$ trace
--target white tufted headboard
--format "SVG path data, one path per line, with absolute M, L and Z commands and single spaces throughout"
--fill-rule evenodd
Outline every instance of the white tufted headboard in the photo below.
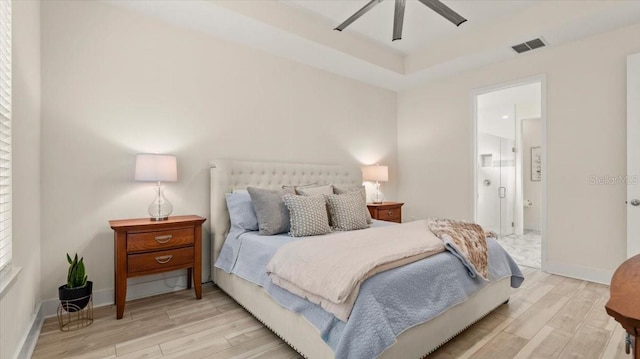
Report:
M 230 226 L 225 194 L 235 189 L 241 189 L 249 186 L 276 189 L 282 185 L 329 184 L 348 186 L 363 184 L 361 170 L 355 166 L 264 162 L 256 162 L 229 160 L 216 160 L 211 162 L 210 221 L 210 229 L 212 236 L 212 266 L 216 259 Z

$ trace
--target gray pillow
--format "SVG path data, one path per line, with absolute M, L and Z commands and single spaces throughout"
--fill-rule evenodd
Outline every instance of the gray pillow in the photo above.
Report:
M 343 194 L 356 192 L 360 193 L 365 203 L 364 207 L 365 215 L 368 224 L 372 224 L 372 218 L 370 213 L 366 205 L 366 193 L 365 186 L 342 187 L 336 187 L 335 185 L 333 189 L 335 194 Z
M 293 189 L 294 191 L 298 188 L 310 187 L 314 187 L 317 186 L 317 182 L 312 182 L 314 183 L 309 183 L 301 185 L 282 185 L 281 188 L 284 189 Z
M 283 202 L 289 211 L 290 219 L 290 230 L 289 234 L 293 237 L 299 237 L 319 235 L 325 234 L 331 232 L 327 213 L 325 195 L 305 196 L 288 194 L 283 197 Z
M 333 189 L 333 185 L 330 184 L 328 185 L 309 187 L 296 187 L 296 194 L 301 195 L 309 196 L 318 195 L 329 195 L 334 194 Z
M 276 190 L 264 189 L 252 187 L 248 187 L 247 190 L 250 196 L 257 216 L 260 235 L 273 235 L 288 232 L 290 225 L 289 212 L 283 202 L 282 195 L 293 193 L 293 189 L 280 189 Z
M 333 195 L 333 184 L 328 185 L 319 186 L 305 187 L 304 188 L 298 187 L 296 189 L 296 193 L 299 195 L 309 196 L 316 195 Z M 326 209 L 329 222 L 329 226 L 332 226 L 331 220 L 330 216 L 328 212 L 328 206 Z
M 249 194 L 246 190 L 237 190 L 232 193 L 226 193 L 226 201 L 229 213 L 231 226 L 234 227 L 240 228 L 247 231 L 256 231 L 259 229 L 258 225 L 258 221 L 255 210 L 253 206 L 251 198 Z
M 330 195 L 326 196 L 333 229 L 339 231 L 347 231 L 361 229 L 368 227 L 365 214 L 362 209 L 365 205 L 363 198 L 358 192 L 353 192 L 351 193 Z

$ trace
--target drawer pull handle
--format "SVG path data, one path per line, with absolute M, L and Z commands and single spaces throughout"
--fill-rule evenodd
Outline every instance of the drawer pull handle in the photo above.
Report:
M 162 264 L 166 264 L 167 263 L 171 260 L 173 256 L 171 255 L 167 255 L 163 256 L 155 257 L 155 259 L 158 263 Z
M 388 213 L 386 213 L 390 216 L 393 215 L 393 211 L 388 211 Z
M 164 235 L 160 236 L 156 236 L 155 239 L 158 243 L 162 244 L 166 243 L 172 239 L 172 235 Z

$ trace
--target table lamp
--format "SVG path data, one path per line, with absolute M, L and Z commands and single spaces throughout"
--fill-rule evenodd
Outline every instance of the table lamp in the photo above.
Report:
M 164 187 L 161 182 L 173 182 L 177 181 L 177 163 L 176 156 L 171 155 L 151 154 L 136 154 L 135 179 L 137 181 L 156 182 L 155 191 L 156 196 L 154 200 L 148 207 L 148 211 L 153 221 L 167 220 L 173 209 L 172 204 L 164 197 Z
M 373 199 L 373 204 L 378 204 L 383 202 L 383 195 L 380 189 L 380 182 L 384 182 L 388 181 L 388 166 L 375 165 L 371 166 L 367 166 L 363 168 L 363 179 L 366 181 L 375 181 L 375 188 L 376 190 Z

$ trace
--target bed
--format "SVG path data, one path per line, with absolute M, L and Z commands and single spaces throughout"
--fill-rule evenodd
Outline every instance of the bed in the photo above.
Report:
M 251 186 L 276 189 L 282 185 L 329 184 L 348 186 L 362 185 L 362 178 L 360 169 L 356 167 L 337 165 L 325 165 L 218 160 L 211 162 L 211 217 L 210 221 L 212 244 L 212 280 L 224 291 L 304 357 L 315 359 L 334 358 L 334 351 L 323 339 L 318 330 L 309 320 L 300 314 L 284 308 L 260 286 L 235 274 L 228 273 L 213 265 L 217 260 L 229 229 L 229 218 L 225 195 L 235 189 Z M 512 283 L 510 278 L 506 277 L 491 282 L 472 294 L 465 301 L 455 305 L 429 321 L 413 326 L 401 332 L 395 339 L 395 343 L 384 350 L 378 357 L 383 358 L 422 358 L 495 309 L 508 301 Z

